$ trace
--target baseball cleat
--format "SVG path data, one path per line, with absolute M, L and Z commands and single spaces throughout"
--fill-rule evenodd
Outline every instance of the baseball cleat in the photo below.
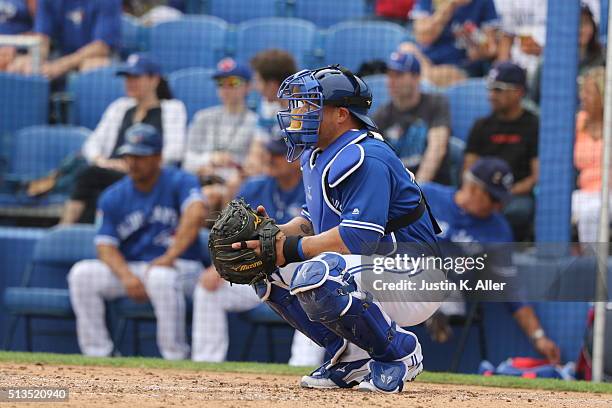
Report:
M 310 375 L 301 377 L 300 386 L 304 388 L 321 389 L 344 388 L 351 388 L 360 383 L 369 373 L 368 363 L 372 360 L 365 359 L 349 362 L 341 362 L 329 367 L 327 362 L 317 369 Z
M 421 362 L 417 366 L 411 367 L 407 367 L 401 362 L 384 363 L 376 362 L 372 362 L 378 365 L 385 365 L 385 367 L 370 367 L 374 370 L 365 377 L 363 381 L 359 384 L 358 390 L 366 392 L 397 393 L 401 391 L 405 382 L 412 382 L 423 370 L 423 366 Z

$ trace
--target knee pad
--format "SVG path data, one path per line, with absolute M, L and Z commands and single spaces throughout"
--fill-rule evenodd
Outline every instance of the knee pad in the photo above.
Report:
M 302 264 L 296 271 L 290 287 L 291 293 L 295 294 L 307 315 L 310 319 L 321 323 L 338 335 L 355 344 L 369 353 L 372 358 L 382 361 L 391 361 L 401 359 L 413 353 L 417 344 L 416 337 L 411 333 L 399 329 L 374 300 L 369 292 L 359 291 L 352 275 L 346 272 L 346 263 L 341 255 L 333 253 L 325 253 Z
M 343 339 L 323 325 L 310 320 L 296 297 L 291 294 L 288 289 L 267 280 L 254 283 L 254 288 L 258 296 L 289 324 L 297 330 L 301 332 L 317 344 L 325 349 L 332 356 L 342 352 L 346 346 Z

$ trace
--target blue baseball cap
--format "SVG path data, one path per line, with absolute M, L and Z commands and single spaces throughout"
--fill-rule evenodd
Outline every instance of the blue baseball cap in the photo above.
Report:
M 513 185 L 514 179 L 512 172 L 509 166 L 504 160 L 493 157 L 484 157 L 477 160 L 466 173 L 467 179 L 479 185 L 483 188 L 497 201 L 505 204 L 511 197 L 511 190 Z
M 117 152 L 119 156 L 127 155 L 140 156 L 150 156 L 162 153 L 163 143 L 163 139 L 160 133 L 154 126 L 147 124 L 140 123 L 132 126 L 126 130 L 125 139 L 125 143 L 119 148 Z
M 387 61 L 387 69 L 390 70 L 408 73 L 416 74 L 420 74 L 421 70 L 421 66 L 419 61 L 415 55 L 411 53 L 393 52 Z
M 527 84 L 525 70 L 516 64 L 509 62 L 502 62 L 495 65 L 489 72 L 487 79 L 488 88 L 507 88 L 507 85 L 521 87 L 525 89 Z
M 286 155 L 288 148 L 286 143 L 283 138 L 273 136 L 270 139 L 266 141 L 265 146 L 266 150 L 271 154 L 276 155 Z
M 116 74 L 119 76 L 130 76 L 153 75 L 161 75 L 161 68 L 147 53 L 137 53 L 129 56 L 125 64 L 117 70 Z
M 215 73 L 213 75 L 213 79 L 225 78 L 226 77 L 234 76 L 242 78 L 247 82 L 251 80 L 252 74 L 250 68 L 246 66 L 239 63 L 232 58 L 226 57 L 228 58 L 224 58 L 218 62 Z

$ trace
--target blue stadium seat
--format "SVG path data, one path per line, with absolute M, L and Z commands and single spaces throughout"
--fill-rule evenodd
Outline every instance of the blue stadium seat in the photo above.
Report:
M 275 351 L 277 347 L 273 330 L 278 327 L 289 327 L 288 323 L 283 319 L 266 304 L 263 303 L 248 311 L 240 313 L 239 317 L 251 325 L 242 353 L 241 360 L 246 362 L 253 346 L 253 342 L 260 327 L 266 328 L 266 339 L 268 351 L 268 362 L 276 362 Z
M 212 77 L 214 70 L 210 69 L 196 68 L 189 68 L 174 72 L 168 76 L 169 84 L 175 98 L 179 99 L 185 103 L 187 110 L 189 121 L 193 116 L 198 110 L 210 107 L 220 103 L 217 95 L 216 84 Z
M 9 163 L 9 173 L 12 178 L 18 178 L 22 180 L 29 180 L 43 176 L 52 170 L 57 168 L 61 161 L 71 154 L 78 153 L 90 133 L 88 129 L 81 127 L 59 125 L 55 126 L 45 125 L 47 126 L 35 126 L 24 128 L 15 134 L 12 151 Z
M 372 101 L 372 105 L 370 109 L 370 115 L 372 115 L 380 108 L 385 105 L 389 101 L 389 97 L 387 80 L 387 74 L 377 74 L 375 75 L 370 75 L 363 78 L 363 79 L 371 90 L 373 97 Z
M 70 124 L 83 126 L 94 130 L 108 105 L 118 98 L 125 95 L 123 79 L 115 75 L 117 67 L 110 66 L 76 75 L 70 77 L 68 83 L 68 89 L 72 98 L 72 102 L 70 112 Z
M 229 23 L 236 24 L 249 20 L 268 17 L 281 17 L 285 16 L 285 12 L 286 0 L 208 0 L 208 14 L 221 18 Z
M 333 25 L 347 20 L 363 18 L 367 15 L 366 0 L 293 0 L 293 5 L 292 16 L 298 18 L 305 19 L 313 22 L 319 27 L 326 28 Z
M 36 76 L 24 76 L 4 73 L 0 73 L 0 154 L 6 155 L 7 151 L 7 141 L 6 136 L 11 134 L 24 127 L 35 125 L 47 124 L 49 113 L 49 83 L 45 78 Z
M 19 317 L 26 319 L 26 347 L 28 351 L 32 351 L 32 339 L 35 332 L 32 323 L 32 318 L 49 318 L 70 319 L 74 318 L 67 286 L 66 276 L 73 264 L 83 259 L 96 258 L 93 242 L 96 228 L 92 225 L 75 225 L 67 227 L 57 227 L 52 229 L 37 241 L 31 261 L 22 277 L 22 286 L 18 287 L 7 288 L 4 294 L 4 305 L 11 315 L 7 331 L 4 338 L 4 348 L 8 349 L 11 343 Z M 74 336 L 74 332 L 63 332 L 60 334 Z
M 304 20 L 289 18 L 265 18 L 244 22 L 237 26 L 235 57 L 243 63 L 248 63 L 253 56 L 260 51 L 272 48 L 280 48 L 293 54 L 299 67 L 306 67 L 311 66 L 317 32 L 316 26 L 312 23 Z
M 492 111 L 488 99 L 488 93 L 485 79 L 470 79 L 446 88 L 445 94 L 448 98 L 451 117 L 452 136 L 456 137 L 466 142 L 471 128 L 476 120 L 487 115 Z
M 408 38 L 408 32 L 400 26 L 394 23 L 377 21 L 366 21 L 362 22 L 347 22 L 337 24 L 329 28 L 324 48 L 324 57 L 327 64 L 342 64 L 356 73 L 363 62 L 374 60 L 381 60 L 385 61 L 401 42 Z
M 123 14 L 121 24 L 121 44 L 120 53 L 123 58 L 125 58 L 129 55 L 136 52 L 146 51 L 148 46 L 147 42 L 148 32 L 148 28 L 142 25 L 137 19 L 126 14 Z
M 227 23 L 221 19 L 211 16 L 187 16 L 180 20 L 162 23 L 153 27 L 150 31 L 150 51 L 152 55 L 161 65 L 163 72 L 168 73 L 184 68 L 195 67 L 213 68 L 225 53 L 225 47 Z

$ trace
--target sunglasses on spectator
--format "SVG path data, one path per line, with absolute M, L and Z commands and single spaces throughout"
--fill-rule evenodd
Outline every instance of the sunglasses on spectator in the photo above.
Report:
M 235 76 L 228 76 L 230 77 L 218 78 L 216 81 L 218 87 L 229 87 L 234 88 L 244 84 L 246 81 L 242 78 Z
M 499 92 L 505 91 L 516 90 L 520 89 L 520 87 L 518 86 L 505 83 L 501 82 L 493 82 L 487 84 L 487 89 L 492 91 Z

